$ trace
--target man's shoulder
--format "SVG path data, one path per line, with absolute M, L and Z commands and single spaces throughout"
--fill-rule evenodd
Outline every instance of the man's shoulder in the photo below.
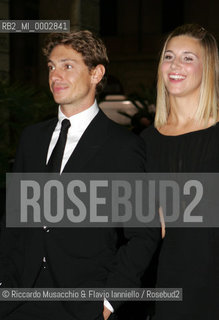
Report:
M 122 139 L 132 141 L 140 141 L 141 139 L 140 137 L 135 134 L 126 127 L 122 125 L 115 122 L 109 118 L 101 111 L 101 116 L 104 120 L 106 123 L 108 127 L 108 131 L 113 137 L 117 137 L 118 139 Z
M 137 135 L 130 130 L 126 127 L 116 123 L 108 118 L 107 117 L 108 127 L 108 134 L 106 144 L 108 150 L 108 154 L 113 155 L 112 163 L 114 164 L 114 171 L 121 172 L 145 172 L 145 144 L 142 138 Z
M 45 137 L 51 136 L 52 133 L 55 128 L 57 122 L 57 118 L 53 118 L 53 119 L 48 120 L 29 125 L 25 127 L 20 136 L 19 143 L 19 145 L 29 145 L 41 143 L 47 138 Z
M 52 118 L 48 120 L 42 121 L 34 124 L 28 125 L 28 126 L 24 128 L 24 133 L 25 131 L 28 132 L 40 130 L 46 129 L 51 127 L 55 125 L 57 122 L 58 121 L 56 117 L 55 117 L 53 118 Z
M 141 137 L 146 141 L 151 138 L 155 136 L 156 132 L 156 130 L 154 124 L 151 124 L 148 128 L 144 129 L 141 133 Z
M 53 118 L 51 119 L 33 124 L 26 126 L 22 132 L 21 137 L 22 138 L 31 138 L 38 135 L 40 136 L 44 134 L 47 134 L 48 130 L 54 130 L 57 122 L 57 118 Z

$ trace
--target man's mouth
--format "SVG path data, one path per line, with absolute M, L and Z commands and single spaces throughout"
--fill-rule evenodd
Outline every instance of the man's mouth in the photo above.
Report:
M 68 88 L 66 85 L 61 85 L 56 84 L 52 85 L 52 90 L 54 93 L 58 93 L 63 91 L 64 90 Z

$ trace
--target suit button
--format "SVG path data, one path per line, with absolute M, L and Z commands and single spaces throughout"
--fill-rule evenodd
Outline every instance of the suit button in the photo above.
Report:
M 50 230 L 47 226 L 43 226 L 44 231 L 46 232 L 50 232 Z
M 46 269 L 46 257 L 43 257 L 43 268 Z

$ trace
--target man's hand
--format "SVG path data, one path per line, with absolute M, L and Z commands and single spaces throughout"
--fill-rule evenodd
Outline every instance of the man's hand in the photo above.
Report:
M 111 312 L 108 308 L 104 306 L 103 314 L 104 320 L 107 320 L 111 314 Z

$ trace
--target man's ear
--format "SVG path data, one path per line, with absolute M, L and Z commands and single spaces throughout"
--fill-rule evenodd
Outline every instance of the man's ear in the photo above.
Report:
M 101 80 L 103 77 L 105 73 L 105 67 L 101 64 L 97 65 L 91 72 L 91 82 L 95 84 L 98 84 Z

